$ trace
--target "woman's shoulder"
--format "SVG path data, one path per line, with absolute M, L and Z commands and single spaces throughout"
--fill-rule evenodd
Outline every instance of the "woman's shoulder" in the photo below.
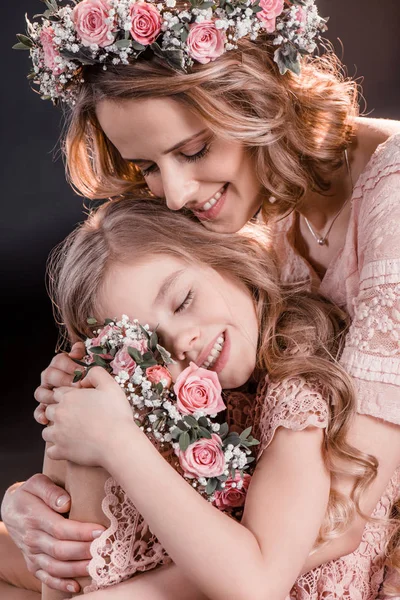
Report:
M 357 135 L 361 167 L 355 186 L 353 199 L 362 198 L 367 191 L 374 189 L 387 175 L 398 174 L 400 177 L 400 121 L 385 119 L 375 119 L 361 118 L 358 122 L 358 131 Z

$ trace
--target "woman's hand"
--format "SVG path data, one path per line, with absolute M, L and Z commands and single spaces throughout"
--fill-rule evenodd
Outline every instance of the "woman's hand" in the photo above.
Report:
M 29 571 L 39 579 L 50 587 L 67 593 L 72 591 L 79 592 L 81 586 L 73 579 L 87 576 L 87 566 L 91 558 L 90 543 L 101 534 L 104 529 L 102 525 L 90 523 L 82 523 L 64 518 L 61 513 L 67 513 L 70 509 L 70 497 L 65 490 L 57 486 L 46 475 L 38 474 L 21 484 L 14 484 L 5 494 L 1 508 L 3 520 L 10 536 L 16 545 L 22 552 Z
M 57 354 L 52 360 L 49 366 L 41 373 L 41 385 L 35 390 L 34 397 L 40 403 L 34 412 L 34 418 L 40 424 L 44 425 L 48 424 L 48 420 L 45 415 L 45 410 L 48 405 L 54 403 L 54 388 L 72 385 L 75 370 L 80 368 L 73 359 L 81 360 L 85 356 L 86 352 L 83 342 L 76 342 L 73 346 L 69 354 L 65 353 Z M 79 382 L 74 386 L 80 387 Z
M 53 391 L 53 398 L 55 402 L 46 408 L 46 418 L 53 423 L 42 431 L 42 435 L 44 440 L 53 444 L 47 451 L 47 455 L 54 460 L 68 460 L 81 465 L 92 466 L 104 466 L 104 456 L 107 455 L 108 442 L 111 436 L 118 435 L 119 428 L 129 424 L 134 427 L 132 411 L 126 397 L 125 393 L 110 375 L 101 366 L 90 369 L 86 377 L 82 380 L 80 389 L 73 387 L 62 387 Z

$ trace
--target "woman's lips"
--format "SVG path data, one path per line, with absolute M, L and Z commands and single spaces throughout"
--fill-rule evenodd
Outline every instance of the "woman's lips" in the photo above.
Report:
M 193 211 L 193 212 L 199 220 L 212 220 L 216 219 L 222 209 L 226 199 L 227 191 L 229 184 L 227 184 L 221 196 L 217 202 L 210 209 L 206 211 Z

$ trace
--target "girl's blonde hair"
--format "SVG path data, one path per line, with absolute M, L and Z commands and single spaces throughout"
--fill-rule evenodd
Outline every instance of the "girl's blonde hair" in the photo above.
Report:
M 239 234 L 222 234 L 210 231 L 200 225 L 191 217 L 181 212 L 172 212 L 159 200 L 149 198 L 139 199 L 126 198 L 106 203 L 71 234 L 62 245 L 53 252 L 49 262 L 50 292 L 61 322 L 72 342 L 92 334 L 86 322 L 89 315 L 101 320 L 119 315 L 103 315 L 101 305 L 104 281 L 109 270 L 119 263 L 131 264 L 150 256 L 165 255 L 172 256 L 191 264 L 206 265 L 245 284 L 254 298 L 260 330 L 257 367 L 263 372 L 268 371 L 271 380 L 280 381 L 288 377 L 301 377 L 321 381 L 330 409 L 330 419 L 324 442 L 324 460 L 333 480 L 327 513 L 321 528 L 318 544 L 340 535 L 359 509 L 359 497 L 376 476 L 378 464 L 375 458 L 359 451 L 347 443 L 347 435 L 356 407 L 355 396 L 350 378 L 337 362 L 342 348 L 348 318 L 340 309 L 321 296 L 298 289 L 285 289 L 279 282 L 277 265 L 272 250 L 266 250 L 266 239 L 262 227 L 249 225 Z M 335 480 L 344 473 L 354 477 L 354 488 L 350 497 L 340 494 L 335 487 Z
M 129 194 L 139 195 L 147 186 L 138 168 L 124 159 L 102 131 L 96 115 L 96 105 L 103 100 L 119 102 L 134 99 L 157 97 L 169 97 L 199 115 L 216 136 L 242 142 L 254 159 L 257 175 L 263 190 L 263 209 L 266 217 L 276 214 L 283 214 L 298 207 L 307 191 L 317 190 L 323 193 L 329 190 L 328 180 L 334 170 L 342 166 L 344 151 L 354 133 L 354 120 L 358 113 L 356 84 L 345 77 L 339 60 L 332 51 L 327 51 L 322 57 L 304 58 L 300 76 L 289 72 L 282 77 L 273 59 L 273 49 L 267 39 L 261 36 L 254 42 L 245 38 L 239 41 L 237 49 L 227 52 L 216 61 L 205 65 L 196 65 L 192 73 L 186 74 L 175 71 L 158 58 L 140 59 L 129 65 L 109 67 L 105 72 L 102 67 L 85 67 L 83 73 L 84 80 L 77 103 L 72 112 L 65 142 L 68 175 L 76 190 L 87 198 L 109 198 Z M 267 201 L 272 194 L 278 201 L 272 204 Z

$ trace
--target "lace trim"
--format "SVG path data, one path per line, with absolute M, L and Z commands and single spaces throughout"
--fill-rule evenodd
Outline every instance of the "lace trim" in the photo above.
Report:
M 92 584 L 84 589 L 84 593 L 98 590 L 118 583 L 140 572 L 147 571 L 164 564 L 169 564 L 171 560 L 122 488 L 110 477 L 105 484 L 105 497 L 102 503 L 102 510 L 110 521 L 110 526 L 91 545 L 91 551 L 92 559 L 89 565 L 89 574 L 92 579 Z
M 386 549 L 392 530 L 392 524 L 382 522 L 376 523 L 367 523 L 363 533 L 361 544 L 355 552 L 325 564 L 299 577 L 293 587 L 287 600 L 375 600 L 384 579 L 384 565 L 386 558 Z M 397 469 L 373 512 L 373 516 L 382 519 L 388 519 L 394 504 L 400 492 L 400 469 Z
M 323 388 L 317 381 L 307 381 L 300 377 L 286 379 L 282 382 L 276 383 L 266 381 L 260 387 L 260 392 L 256 402 L 255 415 L 259 421 L 258 426 L 258 432 L 260 443 L 258 450 L 258 459 L 272 441 L 278 428 L 283 427 L 296 431 L 301 431 L 310 426 L 321 428 L 327 428 L 329 421 L 329 407 L 322 394 Z M 268 384 L 266 396 L 262 396 L 266 388 L 266 384 Z
M 370 262 L 363 267 L 360 278 L 361 281 L 360 286 L 360 291 L 368 290 L 369 288 L 376 287 L 384 286 L 386 284 L 399 284 L 400 268 L 400 259 L 391 259 L 387 260 L 382 260 Z M 398 230 L 395 233 L 400 233 L 400 225 L 396 229 Z

